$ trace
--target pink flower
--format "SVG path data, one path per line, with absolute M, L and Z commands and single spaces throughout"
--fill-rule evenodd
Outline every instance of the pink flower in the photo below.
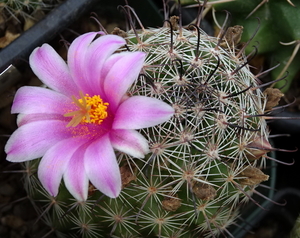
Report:
M 143 96 L 126 97 L 126 92 L 139 75 L 144 63 L 145 53 L 141 52 L 133 52 L 113 53 L 126 44 L 124 39 L 114 35 L 105 35 L 94 40 L 98 33 L 90 32 L 79 37 L 71 44 L 68 53 L 68 64 L 56 53 L 52 47 L 46 44 L 34 50 L 30 57 L 30 65 L 34 73 L 52 90 L 44 88 L 27 86 L 20 88 L 16 94 L 12 108 L 12 113 L 19 113 L 18 120 L 18 128 L 11 136 L 5 148 L 8 161 L 17 162 L 26 161 L 42 157 L 38 170 L 39 179 L 47 191 L 54 197 L 58 194 L 59 187 L 62 177 L 68 190 L 77 200 L 82 201 L 87 199 L 89 180 L 98 189 L 107 196 L 114 198 L 118 196 L 121 190 L 121 180 L 119 168 L 114 149 L 128 154 L 137 158 L 143 158 L 149 151 L 148 142 L 136 129 L 150 127 L 166 121 L 174 114 L 173 108 L 160 100 Z

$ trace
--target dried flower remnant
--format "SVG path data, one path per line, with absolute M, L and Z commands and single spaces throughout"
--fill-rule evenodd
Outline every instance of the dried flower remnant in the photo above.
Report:
M 179 17 L 177 16 L 172 16 L 170 19 L 171 27 L 172 25 L 172 30 L 173 30 L 177 31 L 179 28 L 178 21 L 179 23 Z
M 53 196 L 57 195 L 62 177 L 69 192 L 78 200 L 83 201 L 87 199 L 89 185 L 89 181 L 99 190 L 106 195 L 113 198 L 118 197 L 122 186 L 120 172 L 114 149 L 125 153 L 137 158 L 143 158 L 149 151 L 148 141 L 136 130 L 153 126 L 166 121 L 174 114 L 174 108 L 160 100 L 144 96 L 133 96 L 129 98 L 126 94 L 128 89 L 137 78 L 144 64 L 145 52 L 131 52 L 115 53 L 118 49 L 126 44 L 123 38 L 113 35 L 105 35 L 95 39 L 99 32 L 90 32 L 78 37 L 70 46 L 68 53 L 68 64 L 56 53 L 52 47 L 46 44 L 34 50 L 30 57 L 30 65 L 33 71 L 50 89 L 34 87 L 22 87 L 17 91 L 12 108 L 12 113 L 19 113 L 18 124 L 19 128 L 12 134 L 5 148 L 8 161 L 19 162 L 31 160 L 42 157 L 38 170 L 39 178 L 45 189 Z
M 278 105 L 280 100 L 284 95 L 278 88 L 266 88 L 263 93 L 266 95 L 266 102 L 265 111 L 270 110 L 274 107 Z
M 117 27 L 115 27 L 111 33 L 111 34 L 121 36 L 119 37 L 126 38 L 128 36 L 126 32 Z
M 252 166 L 248 166 L 238 175 L 246 178 L 239 179 L 239 183 L 243 185 L 250 185 L 250 186 L 259 184 L 264 181 L 267 181 L 269 178 L 269 176 L 265 174 L 259 169 Z
M 211 185 L 206 183 L 198 182 L 194 182 L 192 188 L 192 190 L 196 197 L 203 200 L 208 201 L 213 199 L 217 196 L 217 192 L 215 188 Z
M 175 212 L 181 205 L 181 198 L 180 200 L 176 194 L 174 197 L 165 197 L 163 201 L 162 202 L 162 208 L 167 211 L 170 211 Z
M 273 149 L 270 143 L 263 137 L 259 135 L 258 135 L 254 137 L 251 143 L 250 143 L 246 146 L 247 150 L 246 155 L 247 153 L 247 158 L 250 160 L 255 160 L 259 159 L 263 156 L 269 152 L 273 150 Z
M 227 48 L 227 47 L 231 48 L 235 48 L 239 43 L 240 42 L 243 31 L 243 26 L 235 25 L 237 26 L 229 27 L 226 32 L 223 40 L 220 46 Z
M 133 168 L 127 164 L 122 166 L 121 165 L 120 169 L 122 184 L 122 190 L 125 186 L 126 188 L 131 182 L 132 181 L 136 180 L 136 170 L 138 169 L 134 168 Z

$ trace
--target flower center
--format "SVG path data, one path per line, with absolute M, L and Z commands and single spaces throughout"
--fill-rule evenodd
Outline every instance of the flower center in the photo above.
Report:
M 73 103 L 74 103 L 78 106 L 79 110 L 74 111 L 64 114 L 65 117 L 72 117 L 72 120 L 68 123 L 67 127 L 74 127 L 81 123 L 86 124 L 84 123 L 88 123 L 101 124 L 104 119 L 108 117 L 107 108 L 109 104 L 109 103 L 103 101 L 99 95 L 95 95 L 91 97 L 87 94 L 84 96 L 82 92 L 80 92 L 80 99 L 78 99 L 74 96 L 72 96 Z

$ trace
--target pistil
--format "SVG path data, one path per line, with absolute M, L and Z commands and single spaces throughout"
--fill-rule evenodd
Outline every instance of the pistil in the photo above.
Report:
M 69 112 L 63 115 L 66 117 L 72 117 L 71 121 L 68 123 L 67 127 L 75 127 L 79 124 L 86 124 L 90 123 L 97 124 L 101 124 L 105 118 L 107 118 L 108 115 L 107 110 L 109 103 L 103 101 L 99 95 L 89 96 L 89 94 L 85 94 L 84 96 L 82 92 L 80 92 L 80 99 L 78 99 L 74 96 L 72 96 L 73 103 L 77 106 L 78 106 L 78 110 L 70 112 Z

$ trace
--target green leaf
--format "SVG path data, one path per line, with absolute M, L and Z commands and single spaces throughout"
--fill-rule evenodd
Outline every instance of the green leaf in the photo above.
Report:
M 236 1 L 224 3 L 216 4 L 214 6 L 217 11 L 227 10 L 228 11 L 232 14 L 232 19 L 236 19 L 234 18 L 237 17 L 241 19 L 245 19 L 248 14 L 262 1 L 260 0 L 247 0 L 249 1 L 241 0 L 236 0 Z
M 281 35 L 280 36 L 281 41 L 291 41 L 300 39 L 300 2 L 299 0 L 295 1 L 295 0 L 292 2 L 298 6 L 299 7 L 294 7 L 289 4 L 285 1 L 278 1 L 271 4 L 270 5 L 270 10 L 272 13 L 277 34 Z
M 272 80 L 276 80 L 281 72 L 284 68 L 288 62 L 291 56 L 295 46 L 281 46 L 272 56 L 272 64 L 274 65 L 280 62 L 280 66 L 275 69 L 271 72 Z M 300 54 L 298 53 L 286 71 L 288 72 L 287 76 L 285 80 L 282 80 L 276 83 L 275 87 L 280 88 L 283 93 L 287 92 L 289 89 L 293 79 L 295 78 L 295 76 L 299 71 L 299 66 Z M 284 72 L 283 76 L 286 75 Z

